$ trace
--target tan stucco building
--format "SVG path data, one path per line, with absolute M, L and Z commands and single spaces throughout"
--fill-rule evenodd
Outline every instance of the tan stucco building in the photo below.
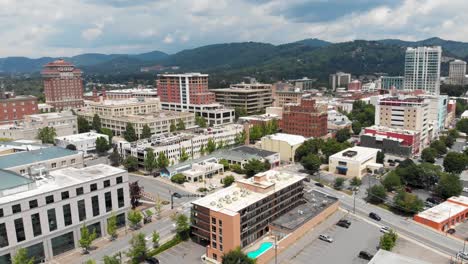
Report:
M 373 148 L 359 147 L 355 147 L 349 148 L 339 152 L 329 157 L 329 172 L 336 174 L 342 175 L 350 178 L 354 177 L 361 178 L 367 171 L 369 169 L 373 171 L 382 167 L 384 165 L 376 163 L 377 153 L 381 150 Z
M 294 158 L 295 154 L 297 148 L 302 145 L 306 138 L 302 136 L 282 133 L 276 133 L 278 134 L 268 135 L 261 138 L 260 146 L 262 149 L 279 153 L 281 161 L 286 162 L 295 162 Z

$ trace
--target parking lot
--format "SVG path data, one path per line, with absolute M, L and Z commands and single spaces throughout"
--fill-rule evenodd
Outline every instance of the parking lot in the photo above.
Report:
M 156 256 L 161 264 L 170 264 L 201 263 L 201 257 L 205 252 L 205 247 L 197 244 L 191 241 L 187 241 L 167 250 Z

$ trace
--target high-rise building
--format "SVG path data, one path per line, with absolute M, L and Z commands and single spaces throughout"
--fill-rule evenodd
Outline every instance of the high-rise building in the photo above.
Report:
M 159 74 L 157 81 L 157 90 L 161 101 L 162 109 L 185 112 L 191 112 L 204 117 L 209 125 L 220 125 L 234 122 L 234 109 L 226 108 L 215 102 L 215 94 L 208 90 L 208 75 L 199 73 L 186 73 L 184 74 Z
M 388 90 L 394 88 L 398 90 L 402 90 L 404 87 L 404 77 L 402 76 L 382 76 L 381 79 L 381 89 Z
M 37 98 L 33 96 L 27 95 L 29 96 L 13 96 L 5 94 L 7 93 L 0 92 L 0 123 L 11 123 L 17 121 L 21 121 L 26 115 L 37 114 L 39 110 L 38 109 Z
M 404 78 L 405 76 L 404 87 L 405 90 L 424 90 L 427 94 L 440 95 L 440 69 L 442 49 L 439 45 L 435 47 L 427 47 L 407 48 L 405 58 L 405 63 Z
M 84 105 L 83 98 L 83 84 L 81 76 L 82 74 L 81 70 L 77 69 L 74 65 L 61 59 L 45 64 L 41 74 L 44 81 L 44 90 L 46 103 L 53 106 L 57 110 L 76 108 L 82 107 Z
M 290 134 L 301 135 L 305 137 L 321 137 L 326 135 L 328 131 L 327 128 L 327 106 L 317 105 L 315 100 L 311 99 L 302 99 L 300 105 L 285 105 L 283 109 L 282 128 L 283 132 Z
M 211 90 L 216 96 L 216 101 L 222 104 L 227 107 L 234 108 L 241 108 L 245 110 L 248 115 L 252 115 L 260 112 L 264 112 L 266 108 L 272 106 L 273 101 L 272 94 L 272 88 L 270 84 L 255 83 L 251 84 L 241 83 L 239 84 L 235 84 L 230 86 L 230 88 L 215 89 Z
M 466 62 L 461 60 L 454 60 L 449 63 L 449 83 L 455 85 L 464 85 L 466 82 Z
M 348 89 L 346 90 L 351 91 L 360 91 L 362 88 L 362 82 L 358 80 L 353 80 L 352 82 L 348 83 L 347 87 Z
M 330 75 L 329 80 L 330 86 L 333 91 L 337 89 L 335 88 L 342 88 L 347 87 L 348 83 L 352 82 L 351 81 L 351 74 L 348 73 L 338 72 L 334 74 L 332 74 Z

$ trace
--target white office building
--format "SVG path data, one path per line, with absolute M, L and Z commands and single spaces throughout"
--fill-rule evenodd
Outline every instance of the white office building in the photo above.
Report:
M 85 168 L 67 168 L 51 172 L 47 176 L 35 177 L 24 177 L 9 171 L 1 171 L 3 180 L 0 184 L 0 263 L 11 263 L 10 259 L 20 247 L 27 249 L 28 255 L 33 256 L 37 262 L 48 261 L 61 254 L 79 247 L 80 230 L 85 221 L 88 228 L 95 231 L 98 237 L 106 236 L 107 222 L 112 213 L 116 215 L 119 228 L 125 225 L 126 213 L 130 207 L 128 178 L 127 171 L 106 165 L 96 165 Z
M 449 63 L 449 83 L 453 85 L 465 85 L 466 81 L 466 62 L 461 60 L 454 60 Z
M 435 47 L 427 47 L 407 48 L 405 57 L 404 82 L 404 90 L 424 90 L 427 94 L 440 95 L 440 70 L 442 49 L 439 45 Z
M 77 134 L 73 135 L 58 137 L 55 138 L 56 146 L 60 147 L 65 148 L 69 145 L 74 145 L 78 151 L 82 151 L 85 155 L 90 151 L 96 151 L 96 140 L 100 137 L 102 137 L 109 141 L 108 135 L 92 132 L 87 132 L 85 133 Z

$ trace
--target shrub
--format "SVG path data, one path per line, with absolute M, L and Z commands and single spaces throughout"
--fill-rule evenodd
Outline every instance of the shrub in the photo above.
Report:
M 182 183 L 186 182 L 186 178 L 183 174 L 179 173 L 171 177 L 171 181 L 178 184 L 184 184 Z

